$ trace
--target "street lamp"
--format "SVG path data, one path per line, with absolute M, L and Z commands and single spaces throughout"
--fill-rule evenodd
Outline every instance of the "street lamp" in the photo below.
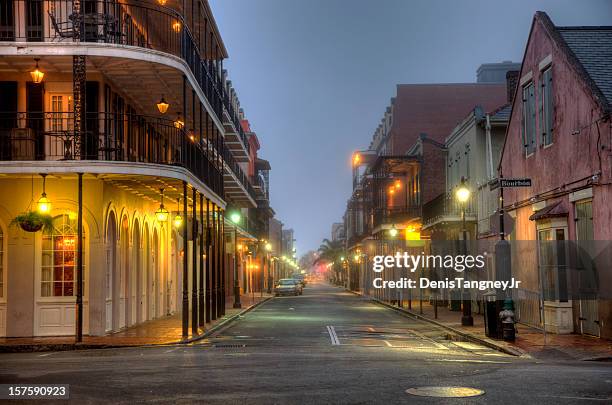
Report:
M 390 235 L 393 239 L 394 238 L 398 235 L 398 231 L 394 224 L 388 231 L 389 233 L 389 237 Z
M 471 192 L 467 186 L 465 178 L 462 176 L 460 185 L 455 192 L 455 197 L 461 205 L 462 228 L 463 250 L 463 255 L 467 254 L 467 240 L 466 217 L 466 206 L 471 196 Z M 462 293 L 463 309 L 463 313 L 461 321 L 463 326 L 473 326 L 473 318 L 471 312 L 471 298 L 469 295 L 469 291 Z M 469 297 L 466 299 L 466 294 Z
M 237 250 L 237 226 L 241 220 L 241 213 L 237 210 L 230 213 L 230 219 L 234 226 L 234 258 L 233 263 L 234 285 L 234 301 L 233 308 L 241 308 L 240 295 L 240 291 L 239 278 L 237 264 L 238 255 Z

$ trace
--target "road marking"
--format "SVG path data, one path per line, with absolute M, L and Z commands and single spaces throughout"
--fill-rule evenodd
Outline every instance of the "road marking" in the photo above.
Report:
M 332 345 L 340 345 L 340 343 L 334 328 L 335 327 L 327 325 L 326 327 L 330 336 L 331 341 Z
M 175 351 L 179 349 L 181 347 L 178 347 L 165 351 L 165 353 L 170 353 Z
M 409 329 L 409 333 L 410 332 L 423 339 L 430 342 L 435 346 L 440 349 L 446 350 L 450 350 L 449 348 L 432 339 L 417 331 L 412 329 Z
M 39 355 L 38 357 L 45 357 L 55 354 L 54 352 L 49 352 L 51 353 L 47 353 Z
M 387 340 L 383 340 L 384 343 L 389 347 L 393 347 L 393 345 L 389 342 Z

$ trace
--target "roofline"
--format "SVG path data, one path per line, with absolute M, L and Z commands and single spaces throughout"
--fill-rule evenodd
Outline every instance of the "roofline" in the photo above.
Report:
M 202 0 L 202 5 L 203 3 L 205 13 L 209 16 L 210 27 L 214 33 L 215 37 L 216 37 L 220 47 L 221 53 L 222 58 L 225 59 L 229 56 L 226 48 L 222 38 L 217 24 L 209 4 L 208 0 Z
M 572 27 L 568 26 L 560 27 L 556 27 L 548 15 L 542 11 L 537 11 L 534 15 L 530 29 L 528 38 L 525 45 L 521 66 L 519 73 L 519 78 L 523 76 L 524 62 L 536 22 L 541 21 L 544 27 L 556 45 L 560 47 L 564 51 L 568 58 L 568 62 L 577 70 L 578 76 L 582 76 L 585 82 L 591 91 L 596 94 L 595 101 L 602 109 L 604 114 L 610 114 L 610 106 L 602 102 L 605 98 L 599 89 L 578 59 L 574 53 L 569 47 L 557 29 L 585 29 L 590 28 L 587 26 L 582 26 Z M 519 91 L 521 86 L 517 85 L 514 92 L 512 105 L 509 117 L 500 157 L 504 157 L 503 156 L 508 138 L 508 133 L 514 113 L 514 109 Z M 503 159 L 500 158 L 497 169 L 501 178 L 504 176 L 501 172 Z M 595 30 L 597 27 L 589 27 Z
M 586 30 L 586 26 L 575 27 L 556 27 L 548 15 L 544 12 L 539 11 L 535 14 L 539 18 L 553 40 L 562 50 L 568 57 L 568 61 L 577 72 L 580 77 L 585 81 L 585 83 L 596 97 L 596 101 L 604 112 L 610 112 L 610 103 L 612 100 L 607 100 L 603 93 L 588 73 L 580 61 L 559 32 L 560 29 L 581 29 Z

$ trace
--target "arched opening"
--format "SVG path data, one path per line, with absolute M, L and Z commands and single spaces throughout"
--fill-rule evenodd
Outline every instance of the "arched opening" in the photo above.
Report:
M 157 229 L 154 229 L 152 241 L 151 264 L 151 288 L 150 293 L 151 299 L 150 318 L 153 319 L 160 315 L 160 299 L 159 290 L 161 283 L 159 269 L 159 238 Z
M 128 325 L 130 310 L 128 299 L 129 295 L 129 247 L 129 224 L 127 216 L 123 216 L 121 224 L 120 237 L 120 251 L 121 256 L 120 265 L 120 296 L 119 294 L 120 303 L 119 328 L 122 328 Z
M 143 309 L 142 290 L 143 290 L 142 273 L 141 235 L 140 226 L 138 220 L 134 220 L 132 240 L 132 260 L 133 260 L 130 273 L 130 279 L 135 281 L 133 282 L 131 287 L 132 315 L 130 325 L 141 322 L 142 320 Z
M 37 297 L 35 319 L 35 336 L 64 335 L 74 335 L 75 325 L 75 305 L 77 269 L 77 218 L 69 213 L 54 216 L 52 230 L 41 235 L 40 266 L 36 276 L 37 290 Z M 88 237 L 87 232 L 84 228 L 82 241 L 83 251 L 83 277 L 84 333 L 88 332 L 88 308 L 89 304 L 88 295 L 89 288 L 88 283 Z
M 180 282 L 178 275 L 179 263 L 180 255 L 178 247 L 178 243 L 175 232 L 171 232 L 170 257 L 170 262 L 168 268 L 167 299 L 168 305 L 168 309 L 167 313 L 170 314 L 175 313 L 177 309 L 178 291 L 177 287 Z
M 117 244 L 117 232 L 115 214 L 110 212 L 107 223 L 106 236 L 106 272 L 105 276 L 106 284 L 106 331 L 115 330 L 119 328 L 119 299 L 115 299 L 119 296 L 119 278 L 117 274 L 116 256 Z
M 7 294 L 7 277 L 8 279 L 6 260 L 6 242 L 7 238 L 5 237 L 4 228 L 2 224 L 0 224 L 0 337 L 6 336 L 6 316 Z
M 150 243 L 150 237 L 148 224 L 143 224 L 143 241 L 142 258 L 143 262 L 142 273 L 143 277 L 142 290 L 143 297 L 142 301 L 144 302 L 142 315 L 142 321 L 154 318 L 151 316 L 152 298 L 151 290 L 152 280 L 152 268 L 151 270 L 152 255 Z

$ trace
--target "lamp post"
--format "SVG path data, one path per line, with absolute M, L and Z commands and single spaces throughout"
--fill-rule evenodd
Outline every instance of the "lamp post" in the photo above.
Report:
M 233 241 L 234 257 L 233 264 L 234 286 L 234 301 L 233 308 L 241 308 L 240 295 L 239 274 L 238 276 L 237 261 L 238 257 L 237 248 L 237 226 L 241 220 L 241 214 L 237 211 L 235 211 L 230 214 L 230 219 L 234 225 L 234 236 Z
M 268 278 L 267 293 L 270 294 L 272 293 L 272 286 L 273 282 L 272 267 L 273 263 L 270 257 L 272 249 L 272 245 L 269 241 L 265 244 L 266 256 L 266 263 L 268 271 Z
M 462 221 L 463 255 L 467 254 L 467 241 L 466 216 L 466 206 L 472 194 L 466 184 L 465 178 L 462 176 L 460 185 L 454 195 L 461 205 L 462 213 Z M 461 321 L 462 326 L 473 326 L 473 318 L 471 312 L 471 298 L 469 292 L 463 291 L 462 297 L 463 309 L 463 313 Z

